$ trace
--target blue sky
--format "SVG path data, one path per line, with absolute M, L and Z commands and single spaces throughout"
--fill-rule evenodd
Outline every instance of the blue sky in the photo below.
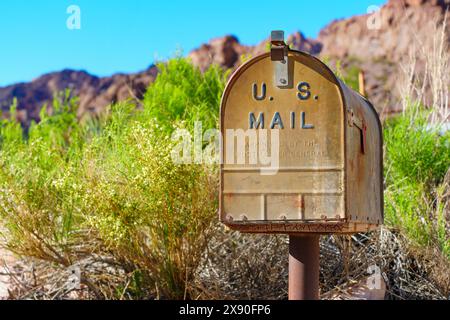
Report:
M 100 76 L 106 76 L 118 72 L 136 72 L 144 69 L 157 60 L 165 59 L 181 48 L 185 54 L 212 38 L 228 34 L 235 34 L 243 44 L 255 44 L 268 37 L 271 29 L 282 29 L 289 33 L 300 30 L 310 37 L 316 37 L 321 28 L 333 20 L 366 13 L 368 6 L 384 4 L 386 0 L 370 0 L 314 1 L 298 0 L 270 1 L 262 0 L 256 1 L 242 0 L 210 1 L 96 0 L 0 0 L 0 86 L 23 81 L 29 81 L 42 74 L 67 68 L 84 70 Z M 77 5 L 81 11 L 81 30 L 69 30 L 65 24 L 70 15 L 66 12 L 69 5 Z

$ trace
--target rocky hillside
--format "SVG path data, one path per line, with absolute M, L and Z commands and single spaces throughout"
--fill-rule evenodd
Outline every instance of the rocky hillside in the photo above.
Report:
M 399 76 L 402 72 L 401 65 L 410 63 L 410 50 L 415 48 L 418 66 L 422 63 L 421 58 L 427 53 L 422 51 L 424 44 L 432 38 L 432 27 L 443 22 L 446 10 L 450 7 L 450 0 L 389 0 L 376 15 L 365 15 L 357 16 L 347 19 L 333 21 L 320 32 L 318 39 L 308 39 L 300 32 L 290 35 L 287 41 L 293 49 L 309 52 L 327 60 L 332 65 L 338 60 L 345 70 L 353 66 L 364 72 L 366 83 L 366 93 L 380 112 L 391 113 L 399 111 L 398 95 Z M 239 57 L 245 54 L 255 55 L 264 52 L 267 47 L 267 39 L 259 45 L 254 47 L 242 46 L 235 37 L 228 36 L 214 40 L 189 54 L 194 62 L 203 69 L 213 62 L 228 67 L 235 67 L 241 63 Z M 450 35 L 450 13 L 447 17 L 447 34 Z M 450 44 L 450 37 L 446 42 Z
M 0 88 L 0 106 L 4 114 L 7 114 L 14 97 L 18 99 L 18 116 L 20 120 L 25 126 L 29 125 L 31 120 L 38 120 L 41 107 L 46 104 L 50 103 L 53 98 L 54 93 L 62 91 L 68 88 L 76 95 L 80 98 L 80 106 L 79 111 L 80 115 L 86 112 L 97 112 L 112 102 L 123 100 L 130 97 L 134 97 L 141 98 L 147 87 L 155 78 L 157 74 L 157 68 L 153 66 L 142 72 L 128 75 L 124 74 L 117 74 L 110 77 L 99 78 L 84 71 L 65 70 L 44 75 L 28 83 L 21 83 L 2 88 Z
M 430 38 L 429 29 L 425 27 L 431 22 L 440 23 L 444 19 L 446 10 L 450 5 L 450 0 L 390 0 L 381 10 L 375 21 L 371 20 L 373 16 L 363 15 L 333 22 L 321 31 L 318 39 L 308 39 L 300 31 L 289 36 L 288 41 L 293 49 L 306 51 L 324 58 L 331 62 L 339 60 L 345 67 L 353 65 L 364 71 L 366 76 L 366 90 L 369 97 L 378 109 L 395 113 L 397 106 L 396 89 L 400 64 L 409 56 L 410 48 L 416 43 L 420 44 L 420 40 Z M 5 115 L 14 97 L 18 98 L 18 116 L 26 126 L 32 119 L 37 120 L 40 108 L 52 99 L 53 93 L 70 87 L 80 98 L 80 114 L 87 112 L 97 112 L 112 102 L 132 97 L 140 98 L 148 85 L 154 80 L 157 74 L 157 68 L 153 66 L 142 72 L 130 75 L 120 74 L 109 77 L 99 78 L 82 71 L 66 70 L 45 75 L 31 82 L 12 85 L 0 89 L 0 105 Z M 188 54 L 194 64 L 203 70 L 213 63 L 218 64 L 225 68 L 236 68 L 241 62 L 243 57 L 250 55 L 254 56 L 267 50 L 267 39 L 256 46 L 248 46 L 241 44 L 235 36 L 226 36 L 212 40 Z M 371 24 L 379 27 L 370 27 Z
M 320 32 L 318 40 L 323 46 L 321 55 L 341 60 L 345 65 L 355 65 L 366 73 L 366 90 L 369 97 L 379 110 L 390 112 L 398 111 L 398 92 L 399 78 L 402 73 L 401 66 L 411 64 L 411 50 L 415 51 L 416 64 L 424 63 L 425 57 L 430 49 L 429 41 L 432 41 L 434 25 L 442 25 L 444 19 L 447 18 L 447 35 L 450 36 L 450 15 L 445 15 L 450 6 L 450 0 L 391 0 L 381 8 L 380 13 L 375 17 L 379 21 L 374 21 L 367 15 L 353 17 L 345 20 L 334 21 Z M 379 27 L 368 28 L 371 25 Z M 447 41 L 450 45 L 450 37 Z
M 240 65 L 244 56 L 254 56 L 266 52 L 268 45 L 269 39 L 264 40 L 258 46 L 247 46 L 240 44 L 237 38 L 231 35 L 214 39 L 207 44 L 202 45 L 201 47 L 191 52 L 189 56 L 194 64 L 200 67 L 201 70 L 205 70 L 210 64 L 217 64 L 227 68 L 234 68 Z M 287 41 L 293 49 L 308 52 L 312 54 L 317 55 L 322 51 L 322 44 L 316 40 L 308 39 L 300 32 L 296 32 L 288 37 Z

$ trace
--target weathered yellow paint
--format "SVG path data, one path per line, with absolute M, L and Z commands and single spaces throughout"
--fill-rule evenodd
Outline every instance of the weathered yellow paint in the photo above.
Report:
M 290 87 L 280 88 L 275 85 L 275 64 L 271 59 L 269 53 L 256 57 L 245 64 L 233 74 L 224 93 L 221 106 L 221 130 L 223 138 L 223 160 L 227 159 L 226 145 L 230 142 L 226 131 L 231 129 L 257 133 L 279 129 L 279 167 L 276 175 L 262 175 L 259 169 L 268 167 L 259 163 L 248 163 L 252 152 L 239 150 L 235 140 L 234 153 L 246 156 L 246 164 L 228 163 L 221 164 L 220 219 L 231 228 L 248 232 L 271 233 L 349 233 L 369 230 L 383 222 L 382 172 L 382 149 L 381 126 L 375 110 L 367 100 L 347 87 L 319 60 L 305 53 L 289 51 Z M 248 138 L 244 144 L 248 149 L 249 143 Z M 264 129 L 261 120 L 261 113 L 264 118 Z M 263 96 L 263 83 L 267 92 Z

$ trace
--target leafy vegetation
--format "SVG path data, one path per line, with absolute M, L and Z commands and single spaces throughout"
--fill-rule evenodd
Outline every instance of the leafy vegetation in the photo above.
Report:
M 448 181 L 444 179 L 450 167 L 450 132 L 441 133 L 439 126 L 430 126 L 427 122 L 430 112 L 418 107 L 409 109 L 403 116 L 389 120 L 385 126 L 384 135 L 385 143 L 386 211 L 386 222 L 394 227 L 398 227 L 405 231 L 413 242 L 426 246 L 437 245 L 444 255 L 450 258 L 450 236 L 442 202 L 442 197 L 448 185 Z
M 32 125 L 27 135 L 14 118 L 3 120 L 0 130 L 1 142 L 0 169 L 0 218 L 5 228 L 8 248 L 17 254 L 50 261 L 67 267 L 74 264 L 85 255 L 111 255 L 118 261 L 126 261 L 126 270 L 133 280 L 127 290 L 135 297 L 187 298 L 190 294 L 188 286 L 206 245 L 209 226 L 217 211 L 217 175 L 214 167 L 191 165 L 174 165 L 170 156 L 172 142 L 169 134 L 177 123 L 191 129 L 195 120 L 201 120 L 215 128 L 217 124 L 219 101 L 225 82 L 225 73 L 214 67 L 202 74 L 185 59 L 177 58 L 159 66 L 161 74 L 149 89 L 143 102 L 143 108 L 137 108 L 131 101 L 112 105 L 110 114 L 104 119 L 79 122 L 76 116 L 77 101 L 68 92 L 55 97 L 50 115 L 43 107 L 40 123 Z
M 215 66 L 202 73 L 183 58 L 176 58 L 159 65 L 160 74 L 147 91 L 141 105 L 128 101 L 112 105 L 108 114 L 98 119 L 79 121 L 76 116 L 77 100 L 67 92 L 56 96 L 49 112 L 45 106 L 41 112 L 41 120 L 24 132 L 14 116 L 15 104 L 11 109 L 11 118 L 2 120 L 0 128 L 0 219 L 7 248 L 19 255 L 44 260 L 63 267 L 83 264 L 88 256 L 90 265 L 100 263 L 101 277 L 90 274 L 87 267 L 83 272 L 82 283 L 94 292 L 95 298 L 195 298 L 204 275 L 199 276 L 199 266 L 206 253 L 212 238 L 218 238 L 237 246 L 236 234 L 230 235 L 214 226 L 217 208 L 218 176 L 216 167 L 204 165 L 174 165 L 170 156 L 172 131 L 178 127 L 193 129 L 195 121 L 202 121 L 204 129 L 218 127 L 219 101 L 228 75 Z M 426 128 L 427 113 L 417 111 L 386 122 L 385 130 L 386 222 L 405 233 L 412 242 L 422 247 L 436 247 L 448 257 L 450 248 L 444 195 L 447 191 L 444 178 L 450 165 L 450 135 Z M 350 83 L 358 77 L 356 69 L 349 73 Z M 109 278 L 109 269 L 120 270 Z M 279 248 L 278 239 L 270 247 Z M 269 270 L 282 270 L 283 266 L 278 266 Z M 222 255 L 230 254 L 222 248 Z M 249 259 L 256 256 L 251 252 Z
M 203 128 L 214 128 L 218 126 L 218 116 L 220 101 L 225 84 L 227 73 L 223 72 L 219 67 L 215 66 L 210 67 L 206 72 L 202 74 L 199 69 L 193 67 L 188 60 L 181 58 L 175 58 L 167 62 L 167 65 L 160 65 L 160 72 L 157 79 L 146 93 L 143 101 L 144 105 L 145 113 L 143 113 L 144 119 L 155 119 L 161 127 L 162 126 L 169 131 L 175 127 L 180 121 L 184 122 L 188 128 L 193 129 L 195 121 L 202 121 Z

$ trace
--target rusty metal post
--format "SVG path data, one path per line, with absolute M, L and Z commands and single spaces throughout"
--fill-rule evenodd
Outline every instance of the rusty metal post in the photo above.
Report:
M 306 235 L 304 236 L 290 236 L 289 243 L 289 300 L 319 300 L 319 258 L 320 254 L 319 243 L 320 235 Z

